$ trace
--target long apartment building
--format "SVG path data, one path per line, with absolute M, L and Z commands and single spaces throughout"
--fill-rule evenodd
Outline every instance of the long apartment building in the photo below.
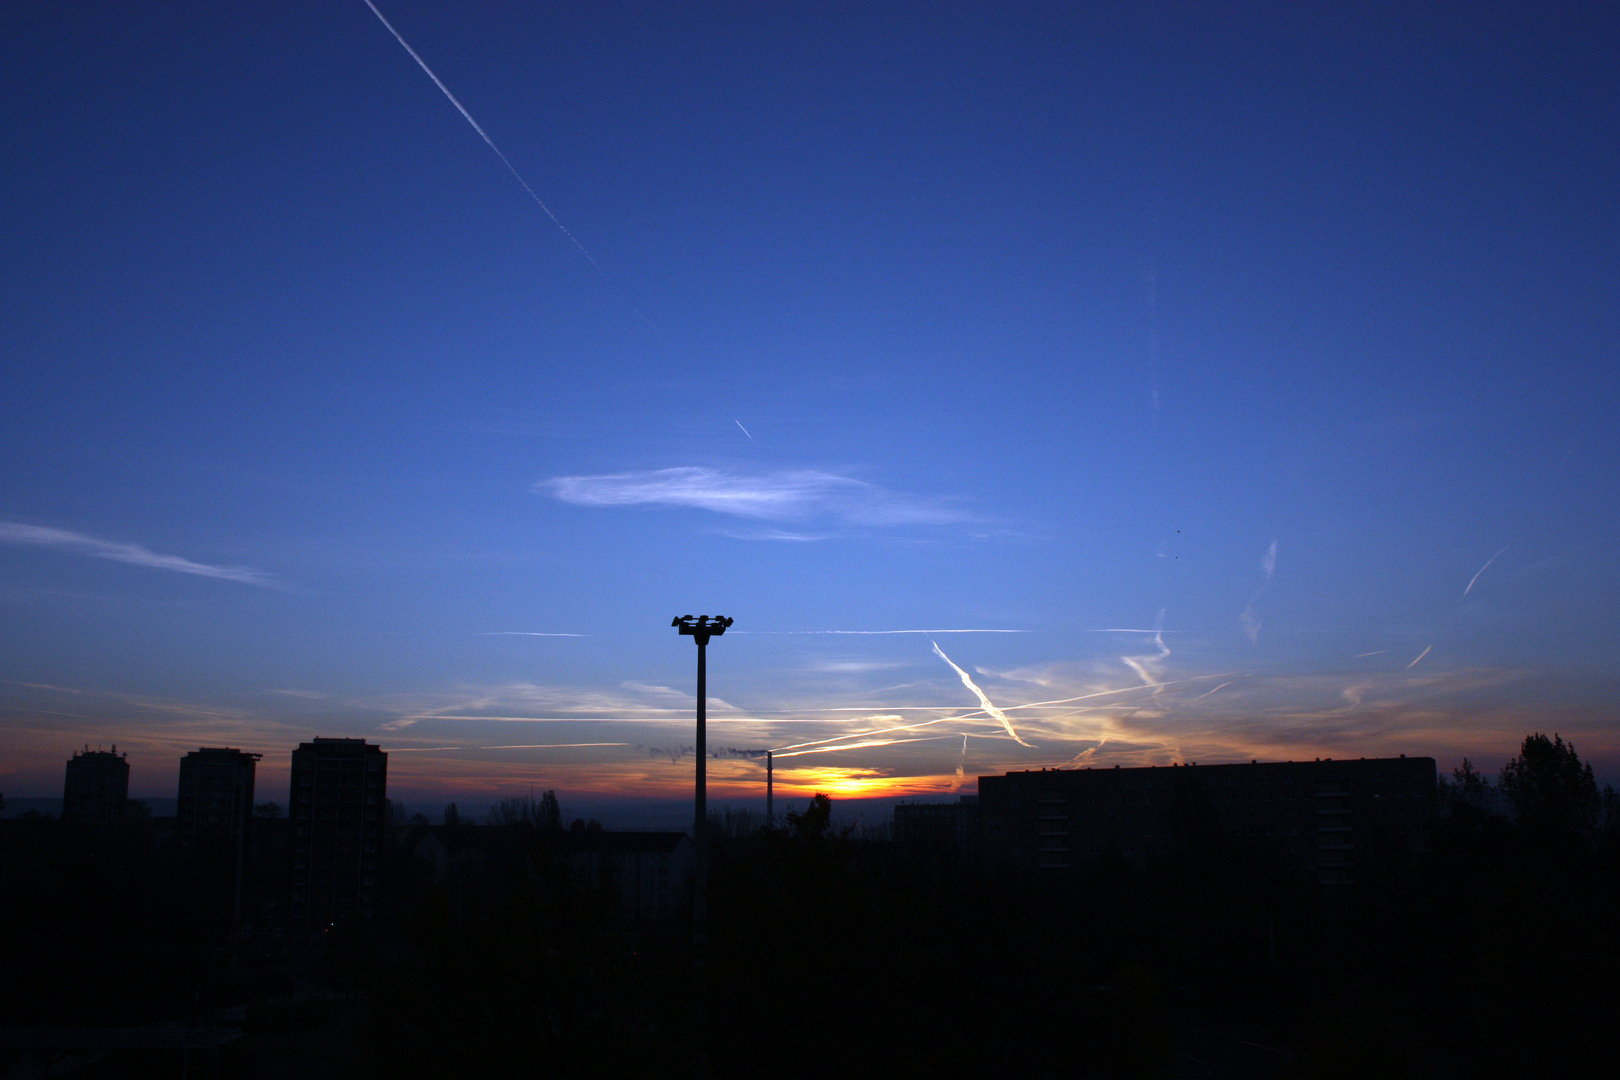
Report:
M 981 843 L 1025 869 L 1054 873 L 1070 871 L 1112 849 L 1135 863 L 1188 854 L 1212 837 L 1241 838 L 1272 846 L 1326 885 L 1351 881 L 1356 861 L 1368 857 L 1378 842 L 1400 843 L 1415 851 L 1423 850 L 1436 812 L 1437 778 L 1434 758 L 1394 758 L 1128 768 L 1025 771 L 978 778 Z
M 361 739 L 318 738 L 300 745 L 293 753 L 289 802 L 290 854 L 288 916 L 293 927 L 311 929 L 373 917 L 377 873 L 384 837 L 383 811 L 386 786 L 386 753 Z

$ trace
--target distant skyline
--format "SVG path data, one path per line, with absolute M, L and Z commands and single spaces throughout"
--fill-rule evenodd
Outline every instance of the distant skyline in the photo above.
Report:
M 170 795 L 183 752 L 226 744 L 259 753 L 263 797 L 281 800 L 291 748 L 316 735 L 366 738 L 389 751 L 389 793 L 421 809 L 555 788 L 563 800 L 677 800 L 690 790 L 694 648 L 668 627 L 675 614 L 729 614 L 737 624 L 710 648 L 711 799 L 760 799 L 766 748 L 785 797 L 949 796 L 1007 769 L 1413 754 L 1495 770 L 1529 731 L 1560 732 L 1605 778 L 1620 781 L 1618 378 L 1620 367 L 1620 11 L 1595 5 L 1106 4 L 436 5 L 426 3 L 65 5 L 23 1 L 0 10 L 7 87 L 0 298 L 0 793 L 58 796 L 66 757 L 88 742 L 130 751 L 132 794 Z

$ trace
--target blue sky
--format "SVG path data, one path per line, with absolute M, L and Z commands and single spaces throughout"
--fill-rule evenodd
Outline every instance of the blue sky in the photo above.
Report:
M 975 775 L 1020 767 L 1404 753 L 1499 763 L 1529 730 L 1557 730 L 1618 776 L 1615 372 L 1620 300 L 1615 12 L 1592 5 L 582 5 L 377 3 L 380 11 L 506 157 L 506 165 L 363 1 L 316 5 L 6 5 L 0 446 L 0 792 L 53 795 L 68 751 L 87 742 L 129 748 L 136 791 L 167 795 L 183 750 L 224 743 L 264 752 L 261 786 L 277 791 L 292 745 L 315 734 L 369 737 L 389 748 L 393 789 L 410 799 L 489 798 L 542 786 L 585 797 L 675 798 L 690 784 L 692 648 L 668 627 L 674 614 L 726 613 L 738 622 L 711 650 L 714 777 L 722 799 L 758 793 L 757 749 L 826 741 L 780 766 L 786 790 L 853 796 L 971 792 Z M 1008 719 L 985 712 L 948 657 Z

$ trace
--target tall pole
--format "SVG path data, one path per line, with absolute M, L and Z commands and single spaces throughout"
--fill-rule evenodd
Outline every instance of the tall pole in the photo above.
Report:
M 694 1074 L 702 1079 L 708 1072 L 707 1043 L 707 975 L 705 970 L 707 906 L 706 783 L 706 647 L 711 636 L 719 636 L 734 622 L 730 617 L 684 616 L 672 620 L 681 635 L 693 637 L 698 649 L 696 701 L 696 755 L 693 842 L 693 966 L 694 982 L 692 1000 L 695 1025 L 694 1054 Z
M 693 907 L 695 938 L 700 944 L 705 933 L 707 888 L 706 810 L 706 655 L 707 635 L 697 635 L 696 764 L 694 822 L 694 896 Z
M 766 824 L 768 828 L 774 826 L 774 790 L 773 751 L 767 751 L 767 783 Z

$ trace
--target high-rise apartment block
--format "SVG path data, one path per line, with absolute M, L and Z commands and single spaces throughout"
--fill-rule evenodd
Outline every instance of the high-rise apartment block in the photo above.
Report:
M 261 755 L 230 748 L 200 748 L 181 758 L 176 814 L 176 833 L 178 849 L 183 858 L 195 855 L 199 845 L 214 845 L 234 851 L 245 849 L 253 813 L 255 765 Z
M 361 739 L 318 738 L 300 745 L 293 754 L 289 803 L 290 847 L 290 887 L 289 920 L 294 927 L 311 929 L 373 916 L 377 865 L 383 846 L 386 753 Z
M 118 754 L 114 745 L 111 751 L 92 751 L 88 749 L 74 753 L 66 765 L 62 813 L 62 819 L 100 826 L 111 824 L 123 818 L 128 795 L 129 768 L 126 754 Z

